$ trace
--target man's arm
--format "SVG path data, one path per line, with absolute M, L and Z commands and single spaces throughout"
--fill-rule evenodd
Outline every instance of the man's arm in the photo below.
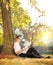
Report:
M 16 51 L 15 54 L 17 55 L 21 54 L 24 49 L 23 49 L 19 51 Z M 14 49 L 14 51 L 15 51 L 15 50 Z

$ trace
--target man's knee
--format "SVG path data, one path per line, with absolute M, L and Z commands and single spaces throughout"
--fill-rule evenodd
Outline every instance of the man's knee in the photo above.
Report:
M 30 48 L 33 50 L 35 50 L 35 48 L 33 47 Z

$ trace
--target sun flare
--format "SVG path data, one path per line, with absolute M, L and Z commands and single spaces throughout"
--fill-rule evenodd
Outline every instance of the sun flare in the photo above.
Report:
M 48 43 L 49 38 L 50 40 L 49 36 L 51 35 L 49 31 L 48 33 L 45 33 L 42 38 L 42 41 L 46 43 L 47 45 Z

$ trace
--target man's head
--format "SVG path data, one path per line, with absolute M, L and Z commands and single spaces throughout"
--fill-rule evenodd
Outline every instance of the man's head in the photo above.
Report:
M 19 36 L 16 36 L 16 40 L 17 42 L 21 42 L 22 38 L 21 35 L 17 35 Z

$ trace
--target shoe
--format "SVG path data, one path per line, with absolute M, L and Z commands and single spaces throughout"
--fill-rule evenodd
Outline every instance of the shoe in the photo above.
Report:
M 45 57 L 48 58 L 52 58 L 49 56 Z

